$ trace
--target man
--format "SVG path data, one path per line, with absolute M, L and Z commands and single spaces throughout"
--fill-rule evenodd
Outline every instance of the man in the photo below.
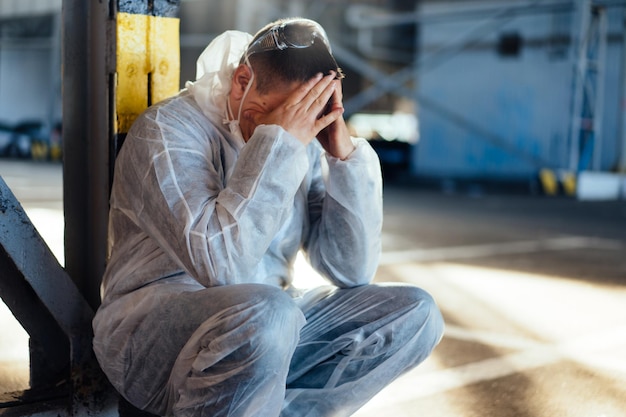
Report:
M 351 138 L 342 116 L 341 76 L 322 27 L 307 19 L 288 19 L 269 24 L 253 38 L 240 32 L 226 32 L 210 44 L 199 59 L 198 78 L 177 96 L 149 108 L 133 125 L 117 160 L 110 215 L 111 255 L 102 284 L 103 302 L 94 319 L 94 349 L 105 373 L 119 392 L 136 406 L 159 415 L 192 416 L 349 416 L 388 383 L 426 358 L 441 338 L 444 322 L 430 295 L 409 285 L 371 285 L 378 263 L 382 217 L 381 178 L 377 156 L 365 140 Z M 332 285 L 302 292 L 291 286 L 294 258 L 303 249 L 311 263 Z

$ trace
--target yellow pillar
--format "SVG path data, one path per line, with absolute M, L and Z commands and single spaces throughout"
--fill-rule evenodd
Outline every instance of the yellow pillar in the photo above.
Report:
M 116 33 L 117 49 L 116 56 L 115 133 L 126 133 L 136 118 L 141 113 L 150 105 L 176 94 L 179 90 L 180 70 L 179 18 L 165 17 L 119 12 L 117 16 L 117 28 Z

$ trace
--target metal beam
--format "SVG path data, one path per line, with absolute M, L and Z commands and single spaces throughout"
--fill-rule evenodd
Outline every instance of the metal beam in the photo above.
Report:
M 494 11 L 477 25 L 427 56 L 423 56 L 412 65 L 408 65 L 391 75 L 385 74 L 373 68 L 371 64 L 338 45 L 334 45 L 334 51 L 338 59 L 343 60 L 355 70 L 372 81 L 373 85 L 354 96 L 345 102 L 346 114 L 350 114 L 365 106 L 388 92 L 396 91 L 402 93 L 403 84 L 416 79 L 418 74 L 431 70 L 457 55 L 461 51 L 466 49 L 492 33 L 498 28 L 502 27 L 516 16 L 513 12 L 516 8 L 502 6 Z M 374 24 L 395 24 L 396 22 L 383 19 L 373 19 Z M 541 0 L 533 0 L 523 7 L 527 8 L 536 5 Z M 419 13 L 409 14 L 419 22 Z M 365 25 L 362 20 L 359 25 Z M 409 99 L 416 99 L 413 95 Z M 415 87 L 411 91 L 412 95 Z
M 60 265 L 28 218 L 23 209 L 2 178 L 0 176 L 0 268 L 3 272 L 0 282 L 0 295 L 10 309 L 31 337 L 31 387 L 52 385 L 69 378 L 71 364 L 82 363 L 90 350 L 91 338 L 91 320 L 94 312 L 88 305 L 70 278 Z
M 10 407 L 12 411 L 19 410 L 17 415 L 42 414 L 44 410 L 52 416 L 65 416 L 84 415 L 84 408 L 103 410 L 104 399 L 108 399 L 105 379 L 95 364 L 91 349 L 91 322 L 94 312 L 88 305 L 70 278 L 60 265 L 29 220 L 21 206 L 2 179 L 0 177 L 0 269 L 2 276 L 0 283 L 0 295 L 30 336 L 30 383 L 31 389 L 0 398 L 0 408 Z
M 592 0 L 583 0 L 578 5 L 577 11 L 579 22 L 574 24 L 572 30 L 573 38 L 578 37 L 576 48 L 574 81 L 570 138 L 570 154 L 569 169 L 573 172 L 578 172 L 590 169 L 602 170 L 602 127 L 604 96 L 604 66 L 605 68 L 607 33 L 606 8 L 597 6 Z

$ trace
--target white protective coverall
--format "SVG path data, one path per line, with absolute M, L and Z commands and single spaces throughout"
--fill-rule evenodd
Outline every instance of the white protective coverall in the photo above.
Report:
M 251 35 L 230 31 L 213 40 L 198 61 L 199 78 L 178 95 L 148 109 L 132 126 L 117 160 L 110 210 L 110 257 L 102 285 L 102 303 L 94 320 L 94 349 L 101 366 L 115 388 L 135 406 L 160 415 L 195 416 L 349 416 L 391 381 L 426 358 L 441 338 L 444 323 L 432 298 L 420 289 L 406 285 L 371 285 L 379 257 L 382 216 L 381 178 L 378 157 L 366 141 L 354 138 L 356 149 L 344 162 L 325 154 L 316 140 L 306 147 L 277 125 L 260 125 L 246 144 L 235 121 L 228 121 L 226 102 L 232 76 Z M 294 260 L 299 249 L 331 285 L 299 293 L 290 286 Z

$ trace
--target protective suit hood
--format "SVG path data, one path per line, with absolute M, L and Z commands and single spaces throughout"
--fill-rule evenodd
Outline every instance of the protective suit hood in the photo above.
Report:
M 252 35 L 244 32 L 231 30 L 223 33 L 217 37 L 209 44 L 198 58 L 196 68 L 196 82 L 187 81 L 186 87 L 206 116 L 217 125 L 227 124 L 231 132 L 242 139 L 238 120 L 232 120 L 228 113 L 227 99 L 231 89 L 232 76 L 240 61 L 248 45 L 252 39 Z

